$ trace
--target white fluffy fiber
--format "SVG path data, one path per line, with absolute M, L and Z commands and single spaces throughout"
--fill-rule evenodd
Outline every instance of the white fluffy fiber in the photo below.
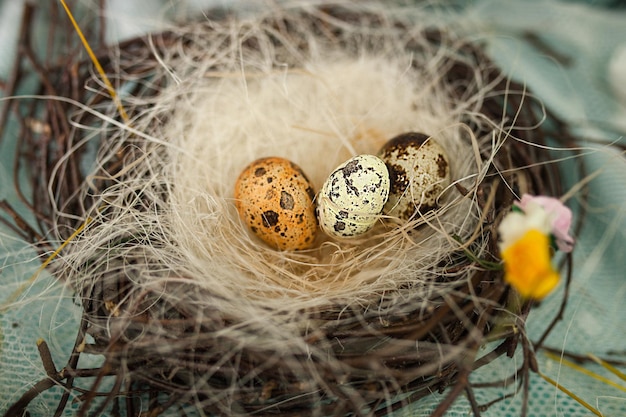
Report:
M 332 304 L 375 308 L 382 297 L 421 300 L 425 310 L 433 297 L 451 289 L 457 284 L 435 284 L 433 277 L 447 273 L 443 267 L 460 245 L 453 238 L 454 234 L 467 241 L 480 226 L 480 212 L 472 192 L 487 170 L 477 155 L 480 148 L 498 140 L 506 120 L 484 120 L 482 115 L 473 115 L 480 124 L 492 123 L 495 136 L 475 139 L 460 120 L 474 113 L 489 90 L 477 74 L 475 83 L 480 93 L 455 101 L 436 86 L 441 69 L 456 52 L 452 45 L 434 49 L 423 37 L 419 9 L 399 18 L 411 23 L 407 32 L 388 25 L 372 28 L 341 23 L 345 37 L 362 38 L 376 31 L 378 43 L 352 46 L 350 52 L 312 33 L 306 34 L 306 50 L 295 44 L 303 39 L 282 37 L 278 46 L 267 35 L 284 36 L 260 19 L 209 21 L 176 29 L 182 42 L 159 55 L 160 70 L 170 84 L 158 94 L 151 109 L 131 122 L 130 126 L 146 135 L 147 140 L 128 130 L 119 130 L 111 142 L 124 139 L 140 148 L 142 157 L 128 160 L 122 171 L 108 173 L 119 182 L 102 193 L 102 205 L 84 234 L 75 241 L 63 260 L 70 266 L 72 281 L 77 288 L 90 287 L 99 274 L 125 273 L 138 289 L 167 292 L 169 282 L 185 282 L 198 289 L 198 294 L 177 295 L 200 301 L 205 291 L 216 296 L 205 301 L 244 322 L 272 317 L 284 326 L 276 329 L 285 333 L 290 322 L 299 330 L 306 320 L 301 311 Z M 252 161 L 263 156 L 282 156 L 300 165 L 318 191 L 333 168 L 355 154 L 377 152 L 387 139 L 409 130 L 430 134 L 446 147 L 451 161 L 453 181 L 471 192 L 464 197 L 453 183 L 441 201 L 441 209 L 409 224 L 385 217 L 364 237 L 350 241 L 337 241 L 321 235 L 312 250 L 284 253 L 267 247 L 240 222 L 233 201 L 233 185 L 241 170 Z M 403 48 L 409 40 L 426 48 L 424 56 L 414 56 Z M 297 26 L 302 16 L 293 11 L 280 11 Z M 104 160 L 119 150 L 114 147 L 99 155 Z M 184 50 L 182 38 L 193 41 Z M 132 236 L 134 247 L 123 244 Z M 127 98 L 127 104 L 142 98 Z

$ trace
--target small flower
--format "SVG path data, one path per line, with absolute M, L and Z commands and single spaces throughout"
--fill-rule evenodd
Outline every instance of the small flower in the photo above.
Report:
M 571 226 L 572 218 L 572 213 L 570 209 L 565 206 L 556 198 L 543 196 L 532 196 L 525 193 L 516 205 L 524 212 L 535 211 L 540 207 L 548 214 L 551 229 L 550 230 L 555 239 L 559 250 L 563 252 L 571 252 L 574 244 L 574 240 L 569 234 L 569 230 Z
M 530 229 L 520 239 L 504 249 L 501 253 L 505 270 L 505 280 L 511 285 L 525 298 L 542 299 L 553 290 L 559 281 L 559 273 L 553 269 L 551 264 L 550 247 L 549 237 L 544 233 L 536 229 Z
M 572 251 L 574 240 L 569 234 L 572 217 L 571 211 L 557 199 L 549 197 L 524 195 L 521 200 L 514 205 L 514 210 L 506 215 L 499 226 L 500 244 L 500 250 L 504 265 L 505 274 L 504 279 L 518 291 L 525 298 L 542 299 L 553 290 L 559 281 L 559 274 L 551 265 L 552 248 L 550 239 L 554 238 L 559 249 L 565 252 Z

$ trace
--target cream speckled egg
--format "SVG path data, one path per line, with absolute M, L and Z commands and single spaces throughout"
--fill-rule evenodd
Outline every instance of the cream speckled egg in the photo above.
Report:
M 313 245 L 318 228 L 314 202 L 315 193 L 309 180 L 300 168 L 295 164 L 285 159 L 277 157 L 269 157 L 256 160 L 244 169 L 236 181 L 234 194 L 236 206 L 240 216 L 246 225 L 261 239 L 273 248 L 284 250 L 300 250 L 308 248 Z
M 331 236 L 348 238 L 360 235 L 368 231 L 373 226 L 380 215 L 387 200 L 390 182 L 387 167 L 381 159 L 373 155 L 358 155 L 343 163 L 332 172 L 324 184 L 319 194 L 317 212 L 320 225 L 323 230 Z
M 389 198 L 385 206 L 384 213 L 408 220 L 418 211 L 423 214 L 437 207 L 437 199 L 450 183 L 450 172 L 449 159 L 443 147 L 434 139 L 421 133 L 409 132 L 397 136 L 388 141 L 379 152 L 379 157 L 387 164 L 391 181 Z

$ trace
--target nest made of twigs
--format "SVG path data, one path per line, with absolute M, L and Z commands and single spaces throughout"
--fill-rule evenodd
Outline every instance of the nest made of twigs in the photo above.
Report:
M 67 388 L 58 409 L 63 409 L 77 379 L 98 376 L 91 388 L 80 395 L 82 412 L 125 407 L 127 415 L 139 415 L 141 398 L 149 398 L 148 415 L 159 415 L 174 406 L 190 404 L 206 413 L 218 415 L 382 415 L 426 396 L 456 386 L 434 414 L 440 415 L 462 391 L 471 392 L 468 376 L 474 369 L 516 349 L 530 304 L 521 302 L 503 281 L 497 250 L 497 226 L 519 194 L 559 195 L 559 175 L 545 150 L 528 144 L 544 144 L 549 135 L 559 134 L 560 124 L 541 125 L 545 110 L 521 86 L 505 78 L 477 46 L 457 39 L 442 30 L 424 30 L 416 34 L 405 19 L 384 17 L 369 10 L 333 6 L 263 18 L 277 55 L 288 61 L 288 47 L 298 46 L 294 55 L 309 53 L 308 35 L 321 38 L 356 58 L 363 47 L 379 48 L 390 31 L 406 35 L 401 48 L 413 57 L 412 72 L 435 50 L 450 50 L 435 80 L 450 102 L 462 102 L 487 89 L 471 113 L 480 115 L 459 120 L 473 134 L 459 136 L 471 149 L 473 137 L 479 139 L 479 156 L 488 168 L 472 186 L 459 182 L 449 192 L 459 199 L 469 198 L 480 214 L 477 224 L 466 236 L 454 236 L 459 246 L 441 257 L 426 280 L 436 289 L 429 300 L 417 299 L 410 284 L 354 302 L 342 297 L 299 309 L 299 320 L 286 338 L 271 332 L 260 319 L 245 321 L 225 296 L 194 284 L 181 269 L 163 272 L 169 279 L 158 285 L 139 285 L 148 268 L 141 261 L 151 257 L 155 242 L 167 243 L 168 235 L 153 239 L 158 227 L 118 235 L 96 249 L 117 252 L 119 257 L 94 257 L 82 264 L 71 263 L 72 256 L 61 257 L 53 271 L 76 288 L 84 313 L 72 359 L 55 380 Z M 116 85 L 127 89 L 124 107 L 129 114 L 131 130 L 120 129 L 126 124 L 105 89 L 97 86 L 90 62 L 73 58 L 49 69 L 41 93 L 72 98 L 75 102 L 52 100 L 45 103 L 45 131 L 25 128 L 20 161 L 31 160 L 32 206 L 40 221 L 39 230 L 71 240 L 68 251 L 81 251 L 86 242 L 71 234 L 84 226 L 83 235 L 113 219 L 121 201 L 139 213 L 163 210 L 161 203 L 169 201 L 170 185 L 158 181 L 111 204 L 110 191 L 129 180 L 137 180 L 134 166 L 157 147 L 136 131 L 149 132 L 159 123 L 167 124 L 168 114 L 142 124 L 140 117 L 159 101 L 159 93 L 171 83 L 156 56 L 176 56 L 204 41 L 201 37 L 184 35 L 184 28 L 129 41 L 112 48 L 101 48 L 98 55 Z M 78 356 L 90 354 L 104 357 L 99 369 L 78 370 Z M 260 49 L 260 43 L 254 35 L 239 38 L 242 55 Z M 79 126 L 97 127 L 93 137 L 81 144 Z M 478 359 L 478 349 L 491 341 L 499 341 L 498 348 Z M 214 25 L 228 25 L 230 16 L 203 25 L 206 32 L 215 30 Z M 525 354 L 524 372 L 534 367 L 531 357 Z M 76 101 L 97 112 L 76 110 Z M 23 409 L 28 401 L 22 400 L 12 410 Z M 529 352 L 528 341 L 521 336 L 524 352 Z M 98 165 L 93 171 L 84 168 L 95 160 Z M 112 385 L 103 384 L 103 377 L 112 377 Z M 25 111 L 26 122 L 35 117 Z

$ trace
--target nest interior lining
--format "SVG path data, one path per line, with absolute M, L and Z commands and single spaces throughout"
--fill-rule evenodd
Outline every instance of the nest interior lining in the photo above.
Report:
M 430 133 L 446 147 L 451 157 L 455 182 L 470 190 L 485 176 L 487 167 L 473 150 L 492 146 L 490 137 L 475 138 L 463 120 L 472 101 L 481 100 L 482 91 L 452 107 L 439 87 L 440 75 L 414 67 L 399 46 L 389 51 L 382 40 L 390 34 L 371 36 L 383 46 L 355 52 L 345 50 L 343 43 L 309 35 L 306 51 L 291 52 L 294 34 L 288 33 L 279 42 L 274 39 L 276 29 L 266 22 L 246 29 L 246 41 L 254 46 L 214 51 L 217 56 L 206 55 L 205 48 L 188 47 L 183 56 L 161 57 L 183 81 L 161 91 L 157 103 L 137 121 L 150 127 L 146 132 L 157 140 L 132 157 L 137 165 L 103 197 L 120 211 L 98 225 L 96 234 L 108 238 L 112 233 L 129 234 L 125 217 L 140 228 L 145 224 L 154 225 L 168 239 L 160 239 L 162 253 L 155 258 L 171 257 L 171 269 L 183 268 L 179 275 L 192 276 L 196 284 L 234 300 L 241 294 L 257 295 L 257 302 L 282 296 L 281 303 L 296 304 L 316 298 L 323 304 L 338 297 L 368 300 L 374 294 L 409 286 L 417 289 L 416 278 L 427 274 L 422 284 L 432 281 L 429 275 L 442 256 L 459 246 L 450 236 L 468 236 L 476 226 L 480 211 L 471 195 L 463 196 L 453 185 L 441 199 L 441 210 L 404 226 L 398 219 L 382 219 L 378 228 L 366 237 L 352 242 L 337 242 L 321 238 L 314 250 L 294 253 L 272 251 L 247 233 L 233 209 L 232 192 L 235 179 L 244 166 L 260 156 L 283 156 L 302 166 L 317 190 L 335 166 L 356 153 L 376 153 L 386 140 L 404 131 L 417 130 Z M 159 209 L 123 213 L 129 205 L 119 200 L 154 186 L 166 189 L 167 202 L 157 193 L 146 198 Z M 216 26 L 194 41 L 199 45 L 224 44 L 233 31 L 230 25 Z M 434 67 L 439 59 L 445 67 L 447 57 L 437 57 L 441 50 L 429 45 L 422 58 Z M 200 25 L 185 30 L 199 37 L 208 29 Z M 169 115 L 163 126 L 157 122 L 164 115 Z M 215 274 L 205 274 L 206 269 L 215 269 Z M 244 63 L 239 62 L 239 55 L 247 57 Z M 495 120 L 500 126 L 507 121 Z

